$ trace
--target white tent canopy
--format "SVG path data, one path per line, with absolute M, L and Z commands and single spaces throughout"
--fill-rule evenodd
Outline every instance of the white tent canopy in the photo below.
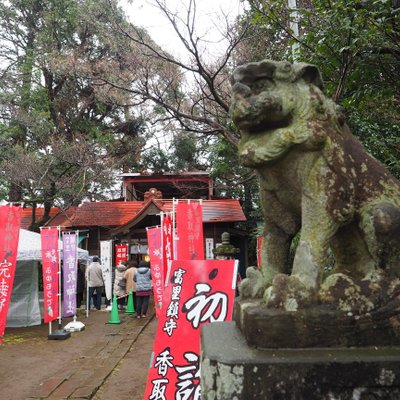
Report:
M 20 229 L 18 248 L 17 261 L 23 261 L 32 260 L 41 261 L 42 257 L 41 248 L 41 237 L 39 233 L 37 233 L 23 229 Z M 88 251 L 78 248 L 78 258 L 82 260 L 83 258 L 84 260 L 88 259 Z M 62 241 L 59 241 L 59 248 L 62 249 Z
M 16 269 L 11 299 L 9 306 L 7 317 L 7 327 L 21 327 L 41 324 L 41 313 L 39 295 L 39 263 L 42 259 L 41 248 L 41 239 L 40 234 L 22 229 L 21 228 L 19 238 Z M 82 249 L 78 249 L 78 259 L 88 259 L 88 252 Z M 62 249 L 62 241 L 59 241 L 59 248 Z

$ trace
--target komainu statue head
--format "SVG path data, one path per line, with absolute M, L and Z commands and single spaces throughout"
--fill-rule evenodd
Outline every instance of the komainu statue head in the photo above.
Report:
M 239 153 L 243 165 L 257 169 L 265 223 L 261 271 L 250 269 L 241 286 L 242 297 L 263 297 L 268 306 L 292 310 L 318 303 L 329 304 L 341 309 L 348 309 L 368 312 L 391 300 L 400 287 L 398 276 L 400 272 L 400 184 L 379 162 L 369 155 L 349 130 L 340 107 L 324 95 L 321 76 L 316 66 L 302 63 L 295 64 L 266 60 L 238 67 L 233 73 L 231 115 L 241 134 Z M 299 233 L 300 237 L 292 265 L 289 256 L 293 237 Z M 328 259 L 334 261 L 333 269 L 328 271 Z

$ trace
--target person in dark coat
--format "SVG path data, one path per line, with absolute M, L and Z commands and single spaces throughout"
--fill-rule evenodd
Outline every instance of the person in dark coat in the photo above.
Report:
M 152 285 L 150 267 L 150 263 L 145 260 L 140 261 L 136 272 L 134 275 L 134 280 L 136 283 L 136 288 L 137 318 L 143 318 L 147 317 L 147 313 L 149 302 L 150 296 L 152 292 Z
M 83 296 L 85 288 L 85 267 L 82 263 L 78 262 L 77 273 L 77 278 L 76 299 L 76 307 L 80 309 L 83 300 Z

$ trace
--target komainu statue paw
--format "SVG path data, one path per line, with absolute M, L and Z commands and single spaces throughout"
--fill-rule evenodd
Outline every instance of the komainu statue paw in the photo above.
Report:
M 315 298 L 315 294 L 305 287 L 305 286 L 297 276 L 289 276 L 285 274 L 277 274 L 274 279 L 272 285 L 265 290 L 264 295 L 264 300 L 269 308 L 276 308 L 283 309 L 287 311 L 295 311 L 300 308 L 303 308 L 311 304 Z
M 239 291 L 240 295 L 244 298 L 262 298 L 264 292 L 266 287 L 266 285 L 264 277 L 260 270 L 256 269 L 253 267 L 249 267 L 246 271 L 246 278 L 242 280 L 239 287 Z

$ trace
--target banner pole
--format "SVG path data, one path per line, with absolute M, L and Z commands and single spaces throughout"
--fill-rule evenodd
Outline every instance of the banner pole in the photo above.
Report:
M 178 259 L 177 249 L 177 245 L 176 240 L 178 239 L 179 241 L 179 238 L 177 238 L 176 225 L 176 220 L 175 215 L 176 217 L 176 212 L 175 205 L 180 201 L 174 198 L 173 197 L 173 202 L 172 221 L 172 244 L 173 252 L 172 250 L 173 258 L 174 260 Z
M 77 281 L 78 277 L 79 259 L 78 253 L 79 237 L 79 230 L 77 230 L 76 232 L 75 230 L 76 238 L 76 256 L 75 254 L 76 260 L 76 274 L 75 291 L 75 299 L 77 298 Z M 76 299 L 75 302 L 75 316 L 77 316 L 77 306 Z
M 165 255 L 164 246 L 164 232 L 163 234 L 164 226 L 164 213 L 162 212 L 160 212 L 160 218 L 161 236 L 161 240 L 160 238 L 161 246 L 161 252 L 163 260 L 164 263 L 164 253 Z M 164 287 L 166 279 L 166 275 L 167 274 L 163 273 L 163 283 L 162 281 L 163 287 Z M 150 248 L 148 248 L 149 253 L 150 255 Z M 163 267 L 163 272 L 165 272 L 164 269 L 164 264 Z M 149 243 L 148 244 L 149 246 Z
M 148 229 L 157 228 L 158 228 L 162 225 L 156 225 L 152 226 L 146 226 L 145 228 L 147 232 Z M 159 214 L 154 214 L 158 216 L 159 215 L 160 215 L 161 218 L 161 214 L 163 214 L 162 212 Z
M 58 265 L 59 285 L 58 295 L 59 297 L 59 309 L 58 324 L 58 328 L 61 329 L 62 325 L 62 302 L 61 295 L 62 289 L 61 284 L 62 286 L 62 281 L 61 272 L 62 274 L 61 267 L 61 250 L 59 247 L 58 252 Z M 58 243 L 60 243 L 61 239 L 61 231 L 60 226 L 57 227 L 58 231 Z
M 86 316 L 88 319 L 89 313 L 89 291 L 88 280 L 88 276 L 89 270 L 88 272 L 89 265 L 87 265 L 85 273 L 86 291 Z

